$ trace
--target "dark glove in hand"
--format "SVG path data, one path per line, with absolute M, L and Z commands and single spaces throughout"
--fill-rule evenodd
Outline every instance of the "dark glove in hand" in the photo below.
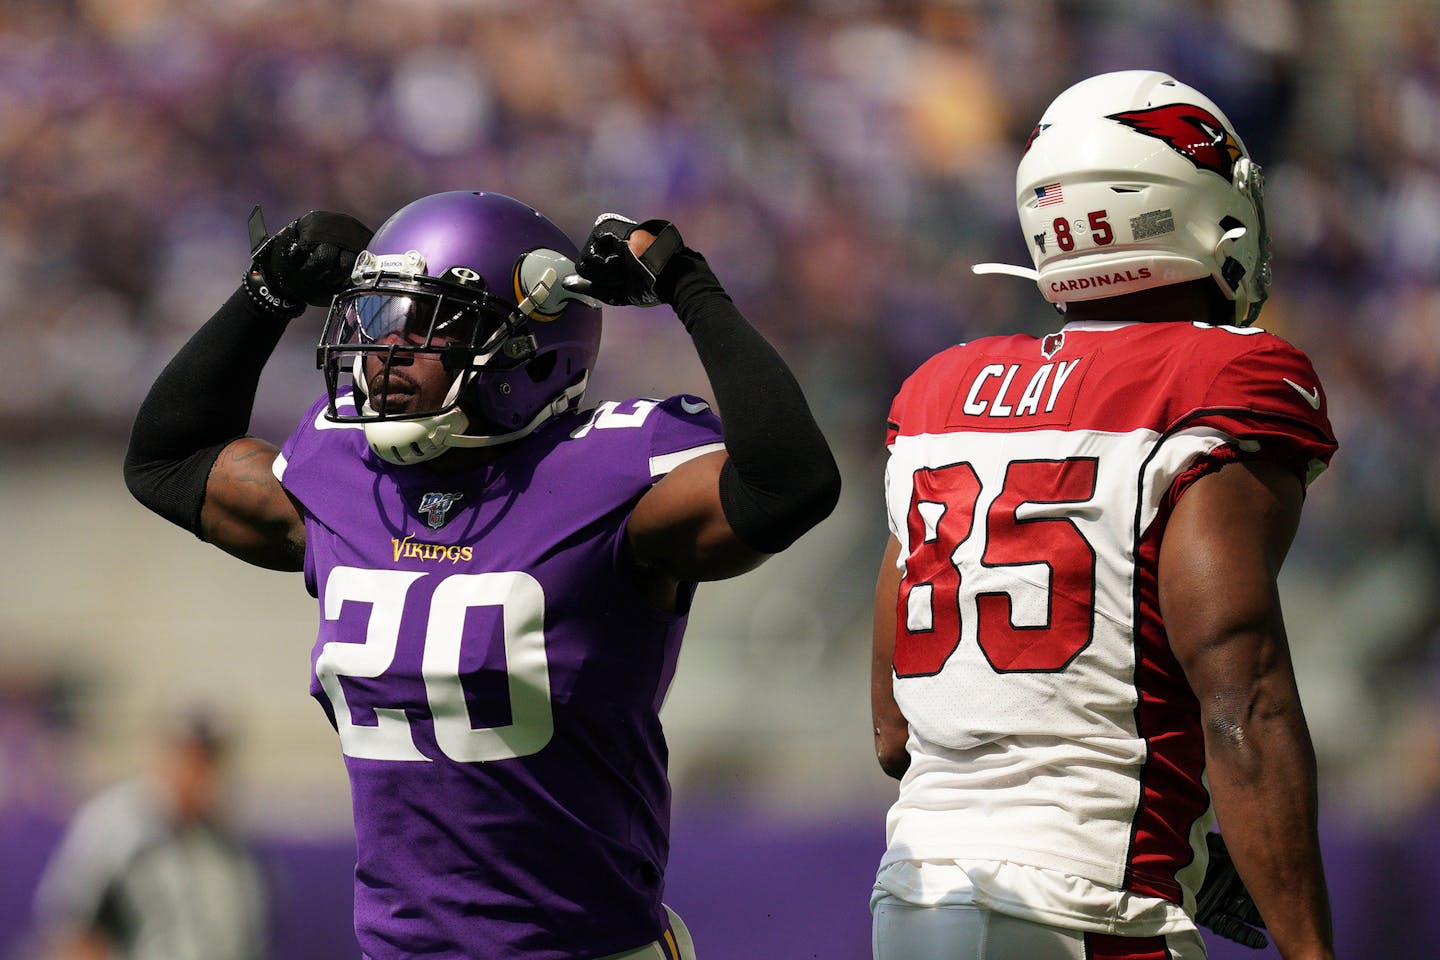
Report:
M 1265 924 L 1248 891 L 1235 868 L 1222 837 L 1214 832 L 1207 834 L 1210 857 L 1205 877 L 1197 897 L 1196 923 L 1211 930 L 1220 936 L 1254 949 L 1259 949 L 1268 945 L 1268 939 L 1261 931 Z
M 327 306 L 334 295 L 347 285 L 357 256 L 370 241 L 373 231 L 355 218 L 345 214 L 312 210 L 263 241 L 254 249 L 251 268 L 246 277 L 247 290 L 262 308 L 288 319 L 304 311 L 304 305 Z M 252 214 L 252 227 L 258 214 Z M 263 220 L 259 231 L 263 237 Z
M 576 275 L 563 279 L 563 287 L 574 292 L 590 296 L 612 305 L 650 307 L 661 302 L 656 290 L 656 280 L 674 253 L 684 246 L 678 230 L 669 221 L 653 219 L 640 223 L 615 214 L 605 214 L 597 219 L 581 253 Z M 637 258 L 628 246 L 628 239 L 637 228 L 653 233 L 656 238 L 642 256 Z

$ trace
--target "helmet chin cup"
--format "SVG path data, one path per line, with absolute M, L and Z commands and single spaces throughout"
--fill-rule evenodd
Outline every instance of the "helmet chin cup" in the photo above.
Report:
M 429 461 L 443 454 L 450 447 L 450 438 L 463 432 L 469 424 L 468 416 L 457 407 L 439 415 L 415 419 L 366 421 L 363 425 L 367 443 L 375 454 L 387 462 L 398 465 L 410 465 Z
M 476 448 L 498 446 L 528 436 L 554 417 L 576 406 L 586 390 L 588 375 L 587 371 L 576 383 L 563 390 L 528 422 L 518 429 L 504 434 L 471 435 L 464 432 L 470 425 L 469 418 L 458 405 L 438 415 L 409 419 L 369 420 L 362 422 L 367 442 L 375 454 L 387 462 L 397 465 L 412 465 L 432 460 L 454 447 Z M 361 411 L 367 415 L 375 415 L 367 400 L 362 403 Z

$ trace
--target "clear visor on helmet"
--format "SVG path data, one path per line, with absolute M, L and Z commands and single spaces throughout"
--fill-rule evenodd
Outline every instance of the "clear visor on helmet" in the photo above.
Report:
M 513 306 L 481 291 L 453 292 L 436 284 L 410 283 L 357 286 L 337 296 L 331 306 L 318 351 L 318 364 L 325 376 L 330 398 L 329 419 L 342 422 L 429 417 L 454 409 L 467 383 L 484 367 L 508 368 L 524 360 L 522 346 L 530 340 L 522 334 L 524 319 Z M 342 394 L 347 380 L 356 387 L 349 398 Z
M 436 298 L 413 294 L 362 293 L 346 300 L 344 307 L 344 322 L 360 343 L 382 343 L 394 338 L 411 345 L 459 342 L 472 345 L 487 320 L 491 320 L 494 330 L 503 325 L 503 318 L 487 317 L 478 309 L 457 304 L 452 301 L 444 311 L 437 310 Z

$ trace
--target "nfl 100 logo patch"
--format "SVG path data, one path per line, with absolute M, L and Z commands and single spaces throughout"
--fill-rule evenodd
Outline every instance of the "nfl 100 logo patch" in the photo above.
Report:
M 428 526 L 432 529 L 440 529 L 448 519 L 448 513 L 458 501 L 462 499 L 463 494 L 456 492 L 452 493 L 433 492 L 422 495 L 417 511 L 426 521 Z

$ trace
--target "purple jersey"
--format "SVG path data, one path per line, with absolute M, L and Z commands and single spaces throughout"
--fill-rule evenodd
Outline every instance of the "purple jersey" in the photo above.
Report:
M 658 939 L 666 925 L 661 900 L 668 845 L 667 749 L 657 714 L 675 668 L 692 584 L 675 615 L 655 611 L 641 596 L 622 560 L 625 523 L 639 498 L 672 467 L 720 446 L 718 419 L 696 397 L 633 400 L 561 416 L 479 469 L 453 474 L 387 464 L 370 453 L 359 425 L 328 423 L 319 401 L 285 445 L 275 473 L 304 509 L 307 534 L 305 581 L 322 609 L 310 688 L 338 731 L 351 783 L 357 844 L 355 927 L 362 949 L 373 960 L 412 956 L 562 959 L 604 956 Z

